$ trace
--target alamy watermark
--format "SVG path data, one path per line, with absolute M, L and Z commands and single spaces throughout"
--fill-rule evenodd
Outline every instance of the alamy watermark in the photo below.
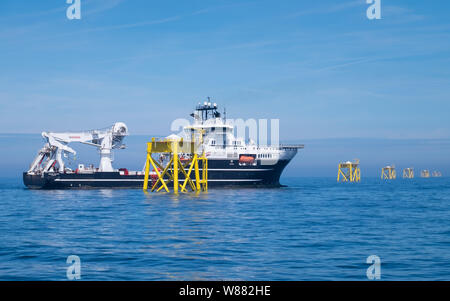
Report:
M 67 8 L 66 13 L 66 15 L 69 20 L 78 19 L 78 20 L 81 19 L 81 0 L 66 0 L 67 5 L 68 4 L 72 4 Z
M 200 126 L 206 131 L 201 133 L 197 130 L 192 130 L 189 120 L 181 118 L 173 121 L 171 125 L 171 131 L 181 138 L 194 141 L 196 144 L 196 149 L 207 149 L 206 156 L 208 157 L 211 151 L 217 154 L 224 155 L 231 160 L 237 159 L 241 150 L 244 148 L 251 153 L 254 158 L 252 164 L 256 162 L 254 159 L 260 159 L 260 165 L 273 165 L 277 163 L 280 158 L 280 154 L 276 151 L 280 149 L 279 119 L 226 119 L 223 123 Z
M 237 137 L 236 142 L 240 142 L 242 137 L 242 143 L 246 137 L 246 139 L 250 145 L 256 145 L 264 147 L 279 147 L 279 119 L 260 119 L 256 120 L 251 118 L 246 120 L 240 119 L 226 119 L 223 125 L 217 125 L 213 127 L 215 129 L 206 133 L 204 137 L 204 143 L 210 142 L 214 142 L 215 145 L 222 145 L 224 146 L 229 143 L 227 135 L 232 133 Z M 184 129 L 190 125 L 189 120 L 182 118 L 174 120 L 171 124 L 170 130 L 183 138 L 186 134 Z M 213 141 L 219 135 L 224 135 L 224 141 Z M 234 144 L 233 146 L 238 146 L 241 144 Z M 269 123 L 270 125 L 270 136 L 269 133 Z M 231 127 L 233 130 L 229 131 Z
M 66 263 L 71 265 L 67 267 L 66 274 L 68 280 L 77 280 L 81 279 L 81 261 L 78 255 L 71 255 L 67 257 Z
M 381 279 L 381 258 L 376 255 L 369 255 L 371 256 L 367 257 L 366 262 L 367 264 L 371 264 L 368 268 L 366 272 L 366 275 L 369 280 L 377 280 Z
M 371 4 L 368 8 L 366 12 L 367 18 L 370 20 L 379 19 L 377 20 L 381 19 L 381 0 L 366 0 L 367 5 L 368 4 Z
M 279 127 L 279 119 L 249 119 L 245 120 L 241 119 L 226 119 L 224 123 L 211 126 L 204 134 L 202 138 L 202 143 L 211 146 L 218 147 L 222 147 L 226 150 L 237 148 L 246 146 L 252 148 L 266 148 L 270 147 L 277 148 L 280 146 Z M 184 138 L 190 139 L 188 131 L 190 123 L 187 119 L 180 118 L 174 120 L 171 125 L 171 131 Z M 199 142 L 197 138 L 196 142 Z

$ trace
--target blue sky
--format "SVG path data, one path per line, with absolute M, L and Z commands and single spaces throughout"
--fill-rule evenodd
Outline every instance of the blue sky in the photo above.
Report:
M 319 138 L 423 138 L 427 139 L 450 138 L 450 1 L 382 0 L 382 20 L 367 20 L 365 0 L 321 1 L 216 1 L 81 0 L 82 20 L 67 20 L 65 0 L 31 1 L 1 0 L 0 8 L 0 133 L 38 133 L 44 130 L 78 130 L 104 127 L 116 121 L 125 121 L 133 134 L 166 134 L 173 119 L 188 116 L 193 106 L 208 95 L 226 107 L 230 118 L 280 118 L 281 139 L 297 140 Z

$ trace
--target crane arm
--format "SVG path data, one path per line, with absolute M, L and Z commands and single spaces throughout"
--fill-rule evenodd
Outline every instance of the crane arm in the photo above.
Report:
M 28 172 L 47 172 L 51 170 L 55 164 L 55 161 L 58 162 L 59 168 L 59 172 L 65 172 L 64 162 L 62 158 L 62 154 L 69 153 L 76 155 L 76 151 L 67 145 L 70 143 L 77 142 L 89 145 L 94 146 L 100 149 L 101 159 L 99 169 L 101 171 L 113 171 L 111 153 L 111 149 L 123 148 L 122 142 L 124 137 L 128 135 L 128 128 L 123 122 L 116 122 L 112 127 L 101 130 L 96 130 L 80 132 L 63 132 L 59 133 L 53 132 L 43 132 L 42 136 L 46 139 L 47 143 L 45 150 L 41 150 L 33 162 Z M 46 165 L 42 170 L 41 164 Z
M 57 147 L 57 148 L 67 152 L 76 155 L 76 151 L 74 150 L 70 147 L 65 144 L 60 142 L 61 139 L 57 139 L 52 133 L 49 133 L 43 132 L 42 135 L 48 142 L 50 146 L 54 146 Z M 62 140 L 66 143 L 68 143 L 71 141 L 66 141 Z

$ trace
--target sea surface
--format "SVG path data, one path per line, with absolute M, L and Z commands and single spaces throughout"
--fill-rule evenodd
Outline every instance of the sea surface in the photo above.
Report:
M 367 281 L 366 272 L 370 265 L 366 261 L 371 254 L 381 259 L 381 280 L 450 280 L 450 178 L 441 178 L 385 181 L 375 178 L 363 178 L 361 183 L 336 183 L 335 178 L 283 178 L 282 182 L 288 186 L 277 189 L 210 189 L 208 193 L 175 195 L 163 193 L 145 193 L 140 190 L 65 190 L 41 191 L 25 189 L 20 178 L 0 179 L 0 280 L 66 280 L 67 256 L 78 255 L 81 262 L 81 280 L 358 280 Z

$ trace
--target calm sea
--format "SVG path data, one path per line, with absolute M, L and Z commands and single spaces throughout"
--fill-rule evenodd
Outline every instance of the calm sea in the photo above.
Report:
M 177 196 L 162 193 L 146 194 L 139 190 L 104 190 L 36 191 L 24 189 L 21 179 L 0 179 L 0 280 L 66 280 L 67 256 L 78 255 L 81 261 L 81 280 L 366 280 L 367 257 L 374 254 L 381 259 L 381 280 L 450 280 L 450 178 L 383 181 L 373 178 L 358 184 L 337 184 L 334 178 L 284 178 L 283 183 L 289 187 L 277 189 L 213 189 L 200 195 L 184 194 Z

